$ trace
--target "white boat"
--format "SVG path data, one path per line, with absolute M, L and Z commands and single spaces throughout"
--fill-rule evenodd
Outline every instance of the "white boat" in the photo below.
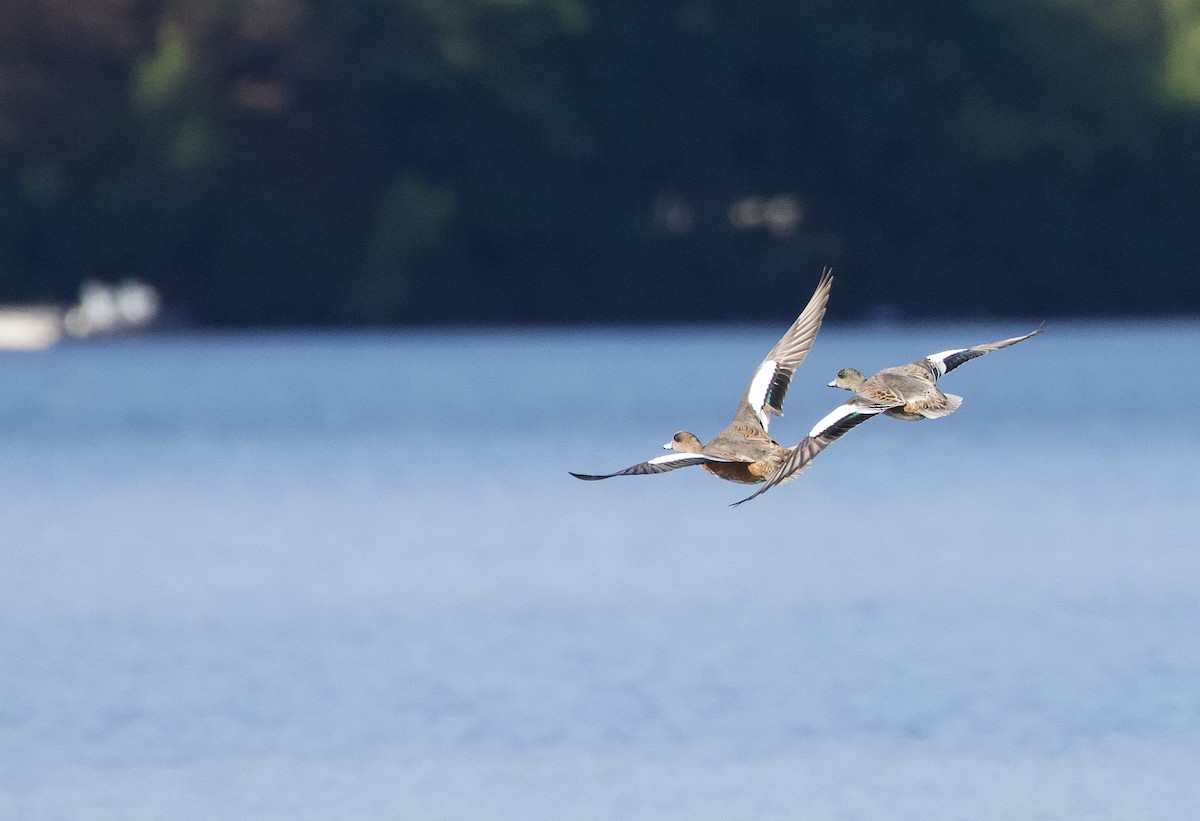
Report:
M 115 336 L 144 332 L 152 327 L 159 313 L 160 301 L 157 291 L 151 286 L 135 280 L 126 280 L 113 287 L 97 281 L 87 281 L 81 287 L 78 302 L 66 308 L 53 305 L 18 305 L 0 306 L 0 350 L 40 350 L 51 346 L 65 335 L 76 338 Z
M 142 282 L 130 279 L 113 286 L 94 280 L 87 281 L 81 287 L 78 302 L 66 311 L 62 320 L 62 327 L 68 335 L 79 338 L 118 335 L 141 332 L 151 327 L 160 310 L 160 299 L 156 289 Z
M 0 350 L 39 350 L 49 347 L 59 340 L 63 332 L 63 313 L 57 306 L 34 306 L 0 306 Z

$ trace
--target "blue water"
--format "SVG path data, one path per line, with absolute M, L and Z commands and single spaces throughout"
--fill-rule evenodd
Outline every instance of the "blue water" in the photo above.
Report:
M 967 400 L 953 417 L 916 424 L 872 419 L 824 453 L 803 477 L 735 510 L 726 507 L 748 491 L 695 470 L 583 484 L 566 471 L 609 472 L 649 457 L 680 427 L 708 438 L 727 422 L 747 379 L 780 328 L 192 336 L 61 346 L 42 353 L 0 355 L 0 818 L 525 819 L 1175 819 L 1200 816 L 1200 428 L 1199 323 L 1062 324 L 1032 340 L 965 365 L 942 382 Z M 771 432 L 788 445 L 845 396 L 823 386 L 842 365 L 870 370 L 1030 330 L 1011 324 L 824 329 Z

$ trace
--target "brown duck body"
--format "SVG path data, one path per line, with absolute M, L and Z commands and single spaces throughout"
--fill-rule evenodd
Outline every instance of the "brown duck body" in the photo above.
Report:
M 751 484 L 763 482 L 780 468 L 791 452 L 771 439 L 767 432 L 771 416 L 782 415 L 783 402 L 794 372 L 806 357 L 823 319 L 832 281 L 831 272 L 827 269 L 805 308 L 755 370 L 730 423 L 714 438 L 705 445 L 692 433 L 679 431 L 662 447 L 673 452 L 612 473 L 599 475 L 571 473 L 578 478 L 591 481 L 615 476 L 656 474 L 688 466 L 701 465 L 710 475 L 733 482 Z
M 791 451 L 780 448 L 780 453 L 777 458 L 749 463 L 732 462 L 728 463 L 707 463 L 702 465 L 703 469 L 712 475 L 733 482 L 747 484 L 756 484 L 764 481 L 776 471 Z
M 702 465 L 704 470 L 716 477 L 737 483 L 754 484 L 764 481 L 778 469 L 790 452 L 771 439 L 758 424 L 737 418 L 711 441 L 703 446 L 699 453 L 733 461 L 709 462 Z
M 1042 332 L 1040 326 L 1030 333 L 990 343 L 935 353 L 909 364 L 884 369 L 869 378 L 853 368 L 842 368 L 829 386 L 851 391 L 854 396 L 818 421 L 803 440 L 791 449 L 777 472 L 767 477 L 763 487 L 737 504 L 750 500 L 778 484 L 789 481 L 799 475 L 825 448 L 865 420 L 881 414 L 908 421 L 945 417 L 960 407 L 963 397 L 942 392 L 937 386 L 938 379 L 966 362 L 996 350 L 1012 346 Z
M 868 379 L 852 369 L 843 369 L 834 386 L 854 390 L 857 396 L 870 402 L 890 406 L 884 413 L 889 416 L 907 421 L 915 421 L 927 418 L 936 418 L 953 412 L 961 403 L 961 397 L 944 393 L 935 386 L 939 373 L 923 360 L 912 364 L 884 369 Z

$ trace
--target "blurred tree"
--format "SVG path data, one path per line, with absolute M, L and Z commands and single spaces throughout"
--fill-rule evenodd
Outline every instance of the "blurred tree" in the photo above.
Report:
M 1200 311 L 1198 225 L 1200 12 L 1191 0 L 984 0 L 844 3 L 695 0 L 455 0 L 9 0 L 0 6 L 0 300 L 69 299 L 85 278 L 148 280 L 201 324 L 700 319 L 760 317 L 763 291 L 779 295 L 782 316 L 808 275 L 831 263 L 845 273 L 834 315 Z
M 1195 0 L 1162 0 L 1165 17 L 1165 39 L 1163 81 L 1168 94 L 1176 100 L 1193 105 L 1200 104 L 1200 3 Z

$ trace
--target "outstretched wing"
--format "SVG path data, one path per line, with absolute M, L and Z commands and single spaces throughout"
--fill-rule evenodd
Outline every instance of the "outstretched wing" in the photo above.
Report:
M 756 369 L 734 419 L 755 419 L 765 432 L 768 428 L 770 415 L 782 415 L 783 402 L 793 374 L 806 357 L 822 323 L 828 301 L 833 278 L 831 269 L 826 268 L 809 302 L 795 321 Z
M 706 463 L 721 462 L 732 462 L 736 460 L 691 453 L 672 452 L 610 474 L 600 475 L 592 475 L 570 472 L 571 475 L 581 480 L 592 481 L 627 475 L 647 475 L 663 473 L 684 467 Z
M 808 436 L 797 445 L 775 473 L 753 494 L 732 505 L 739 505 L 760 495 L 775 486 L 795 478 L 827 447 L 858 424 L 899 404 L 890 396 L 882 393 L 878 396 L 858 395 L 833 410 L 814 425 Z M 946 351 L 931 355 L 905 368 L 932 369 L 934 379 L 970 360 L 995 350 L 1011 346 L 1042 332 L 1044 324 L 1026 335 L 968 348 Z
M 935 372 L 935 380 L 966 362 L 996 350 L 1014 345 L 1042 332 L 1044 328 L 1044 323 L 1033 331 L 1025 335 L 963 349 L 957 349 L 945 351 L 927 356 L 925 360 L 931 365 Z
M 789 481 L 800 475 L 822 451 L 850 430 L 870 418 L 889 409 L 889 404 L 875 404 L 856 397 L 836 408 L 816 423 L 808 435 L 791 452 L 778 469 L 755 493 L 731 505 L 736 506 L 755 498 L 775 486 Z

